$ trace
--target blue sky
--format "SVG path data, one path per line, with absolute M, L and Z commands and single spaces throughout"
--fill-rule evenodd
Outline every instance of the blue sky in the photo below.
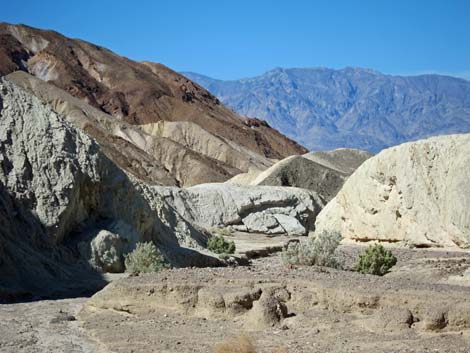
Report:
M 470 78 L 470 0 L 361 0 L 339 1 L 291 0 L 279 1 L 275 0 L 189 1 L 184 0 L 162 1 L 97 1 L 33 1 L 29 0 L 15 1 L 2 0 L 0 20 L 12 23 L 23 23 L 36 27 L 56 30 L 68 36 L 87 40 L 103 46 L 132 59 L 160 62 L 178 71 L 192 71 L 223 79 L 233 79 L 258 75 L 275 67 L 302 67 L 323 66 L 335 68 L 350 66 L 366 67 L 393 74 L 441 73 Z

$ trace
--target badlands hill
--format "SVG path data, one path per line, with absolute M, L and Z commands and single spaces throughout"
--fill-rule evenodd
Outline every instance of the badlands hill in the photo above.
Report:
M 67 38 L 56 32 L 36 29 L 26 26 L 0 23 L 0 75 L 6 75 L 16 71 L 24 71 L 50 85 L 28 84 L 24 76 L 15 78 L 18 84 L 41 90 L 42 99 L 48 102 L 54 101 L 54 109 L 81 105 L 75 101 L 70 104 L 71 96 L 79 99 L 94 109 L 86 108 L 86 116 L 96 121 L 90 129 L 99 130 L 120 144 L 120 150 L 127 155 L 139 154 L 150 163 L 165 169 L 147 174 L 156 183 L 168 184 L 172 177 L 178 185 L 191 185 L 203 182 L 223 181 L 238 173 L 254 169 L 264 169 L 272 164 L 271 159 L 281 159 L 293 154 L 306 153 L 305 149 L 270 127 L 264 121 L 238 116 L 203 88 L 161 64 L 136 62 L 120 56 L 106 49 L 81 40 Z M 199 170 L 197 177 L 189 174 L 189 170 Z M 115 122 L 103 118 L 104 115 L 114 118 Z M 103 126 L 102 120 L 107 120 L 109 126 Z M 58 94 L 56 88 L 66 91 Z M 69 112 L 76 108 L 63 108 Z M 158 178 L 166 172 L 164 179 Z M 60 95 L 59 102 L 54 100 Z
M 270 125 L 312 150 L 328 150 L 342 147 L 357 148 L 375 153 L 385 148 L 409 141 L 425 138 L 436 135 L 470 132 L 470 82 L 463 79 L 437 75 L 405 76 L 386 75 L 376 71 L 358 68 L 346 68 L 338 70 L 323 68 L 295 68 L 289 69 L 277 68 L 257 77 L 231 81 L 216 80 L 199 74 L 183 73 L 189 78 L 197 82 L 216 96 L 224 103 L 239 113 L 267 120 Z
M 322 165 L 338 171 L 345 174 L 350 175 L 365 161 L 371 157 L 373 157 L 371 153 L 365 151 L 354 149 L 342 148 L 337 149 L 329 151 L 324 151 L 310 152 L 302 156 L 303 157 Z
M 227 183 L 242 185 L 253 185 L 289 186 L 313 190 L 318 193 L 321 198 L 327 202 L 331 200 L 338 192 L 349 175 L 351 175 L 363 162 L 372 156 L 370 153 L 364 151 L 352 149 L 339 149 L 331 151 L 311 152 L 301 156 L 290 156 L 276 163 L 269 168 L 263 171 L 251 171 L 247 173 L 239 174 L 232 178 Z

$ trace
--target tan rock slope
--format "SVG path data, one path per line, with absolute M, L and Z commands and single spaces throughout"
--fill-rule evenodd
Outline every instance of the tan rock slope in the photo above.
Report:
M 328 151 L 324 151 L 310 152 L 303 155 L 303 157 L 330 168 L 341 172 L 345 174 L 350 175 L 366 160 L 374 155 L 366 151 L 356 149 L 346 148 L 340 148 L 334 150 Z
M 52 107 L 56 113 L 60 114 L 75 126 L 81 129 L 99 142 L 106 154 L 111 159 L 123 169 L 131 173 L 139 179 L 152 184 L 169 185 L 182 185 L 186 186 L 201 183 L 209 180 L 222 181 L 232 174 L 240 172 L 240 170 L 229 165 L 188 148 L 177 142 L 168 138 L 156 135 L 149 135 L 136 126 L 120 121 L 76 98 L 59 88 L 26 73 L 18 71 L 6 76 L 6 79 L 25 89 Z M 198 135 L 193 135 L 194 140 L 198 140 Z
M 349 175 L 366 160 L 372 156 L 370 153 L 364 151 L 352 149 L 340 149 L 332 151 L 314 152 L 308 153 L 302 156 L 290 156 L 278 162 L 264 171 L 251 170 L 247 173 L 237 175 L 229 180 L 228 183 L 240 185 L 253 185 L 291 186 L 308 189 L 315 191 L 326 201 L 330 201 L 338 192 Z
M 154 156 L 183 186 L 204 182 L 227 180 L 234 175 L 252 168 L 264 169 L 271 164 L 270 159 L 281 159 L 287 156 L 307 152 L 304 148 L 272 129 L 264 121 L 241 117 L 221 104 L 214 96 L 193 82 L 160 64 L 135 62 L 115 54 L 104 48 L 79 40 L 67 38 L 56 32 L 36 29 L 26 26 L 0 23 L 0 73 L 4 75 L 17 70 L 25 71 L 47 82 L 60 88 L 120 122 L 135 125 L 143 125 L 143 130 L 148 132 L 154 137 L 166 137 L 166 139 L 153 139 L 147 144 L 146 137 L 139 148 Z M 202 169 L 201 176 L 189 181 L 188 170 Z M 155 123 L 159 123 L 165 127 L 155 128 Z M 174 139 L 169 137 L 177 130 Z M 211 169 L 218 169 L 213 175 Z
M 272 165 L 273 161 L 254 152 L 249 149 L 223 137 L 212 134 L 205 130 L 195 123 L 191 122 L 179 122 L 159 121 L 161 122 L 139 125 L 143 131 L 152 136 L 161 137 L 172 140 L 200 154 L 234 167 L 240 171 L 265 169 Z
M 356 241 L 366 241 L 375 240 L 387 242 L 404 242 L 417 246 L 458 247 L 465 248 L 470 246 L 470 189 L 468 182 L 470 175 L 470 134 L 435 137 L 401 145 L 383 151 L 367 161 L 348 179 L 339 193 L 322 211 L 316 221 L 316 230 L 332 229 L 340 231 L 345 238 Z

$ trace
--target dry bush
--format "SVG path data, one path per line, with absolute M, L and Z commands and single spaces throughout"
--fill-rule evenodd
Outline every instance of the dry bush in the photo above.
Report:
M 216 345 L 214 349 L 214 353 L 256 353 L 256 348 L 253 341 L 250 337 L 244 335 L 240 335 L 240 336 L 229 338 L 220 343 Z
M 335 252 L 340 244 L 342 237 L 340 233 L 336 232 L 327 232 L 325 231 L 304 242 L 291 242 L 288 246 L 282 253 L 283 262 L 289 265 L 304 265 L 311 266 L 315 265 L 320 266 L 336 268 L 340 269 L 342 265 L 336 256 Z
M 163 256 L 157 248 L 152 242 L 148 242 L 144 243 L 137 243 L 136 248 L 131 252 L 125 256 L 125 264 L 126 272 L 134 274 L 143 273 L 158 272 L 162 270 L 166 269 L 170 267 Z

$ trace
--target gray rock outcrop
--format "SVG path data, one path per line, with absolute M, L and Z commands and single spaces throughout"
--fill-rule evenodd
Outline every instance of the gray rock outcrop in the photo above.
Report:
M 81 235 L 82 240 L 79 240 L 78 247 L 81 254 L 84 258 L 89 259 L 90 264 L 95 268 L 105 272 L 121 273 L 125 271 L 124 260 L 124 255 L 128 253 L 134 249 L 135 245 L 140 240 L 140 234 L 130 225 L 118 219 L 117 221 L 107 222 L 109 224 L 103 224 L 99 227 L 94 227 L 88 231 L 83 232 Z
M 307 189 L 314 191 L 326 201 L 331 200 L 337 193 L 348 176 L 343 173 L 317 163 L 301 156 L 290 156 L 278 162 L 271 167 L 261 172 L 252 171 L 248 173 L 238 175 L 226 182 L 237 185 L 245 185 L 256 186 L 260 185 L 273 186 L 289 186 Z
M 2 221 L 0 225 L 1 252 L 0 277 L 0 286 L 23 290 L 49 292 L 51 283 L 57 284 L 60 279 L 75 280 L 73 266 L 84 273 L 87 265 L 73 252 L 73 245 L 91 232 L 100 236 L 105 234 L 104 239 L 90 239 L 93 255 L 89 260 L 94 264 L 102 264 L 104 268 L 116 266 L 112 256 L 120 256 L 117 251 L 114 255 L 101 249 L 99 242 L 106 241 L 116 244 L 127 239 L 129 249 L 138 241 L 154 241 L 169 260 L 176 265 L 216 264 L 217 260 L 191 249 L 202 249 L 209 235 L 190 224 L 172 210 L 152 187 L 139 181 L 116 166 L 101 150 L 100 146 L 84 133 L 71 125 L 40 100 L 6 80 L 2 79 L 0 85 L 0 211 Z M 126 238 L 115 229 L 122 228 L 124 223 L 126 228 Z M 110 229 L 108 225 L 118 221 L 122 226 Z M 111 238 L 102 231 L 106 230 L 115 234 Z M 130 232 L 136 235 L 129 237 Z
M 316 230 L 336 230 L 341 232 L 344 238 L 356 241 L 366 241 L 375 240 L 387 242 L 403 242 L 417 246 L 458 247 L 465 248 L 470 246 L 470 190 L 468 183 L 470 176 L 470 134 L 436 137 L 405 144 L 385 150 L 368 160 L 348 179 L 339 193 L 322 211 L 316 220 Z
M 315 218 L 325 203 L 315 192 L 298 188 L 266 186 L 240 186 L 223 183 L 216 184 L 203 184 L 184 189 L 155 187 L 164 197 L 166 202 L 171 205 L 182 217 L 190 222 L 207 229 L 214 227 L 229 227 L 236 230 L 256 233 L 275 234 L 304 235 L 313 228 Z

